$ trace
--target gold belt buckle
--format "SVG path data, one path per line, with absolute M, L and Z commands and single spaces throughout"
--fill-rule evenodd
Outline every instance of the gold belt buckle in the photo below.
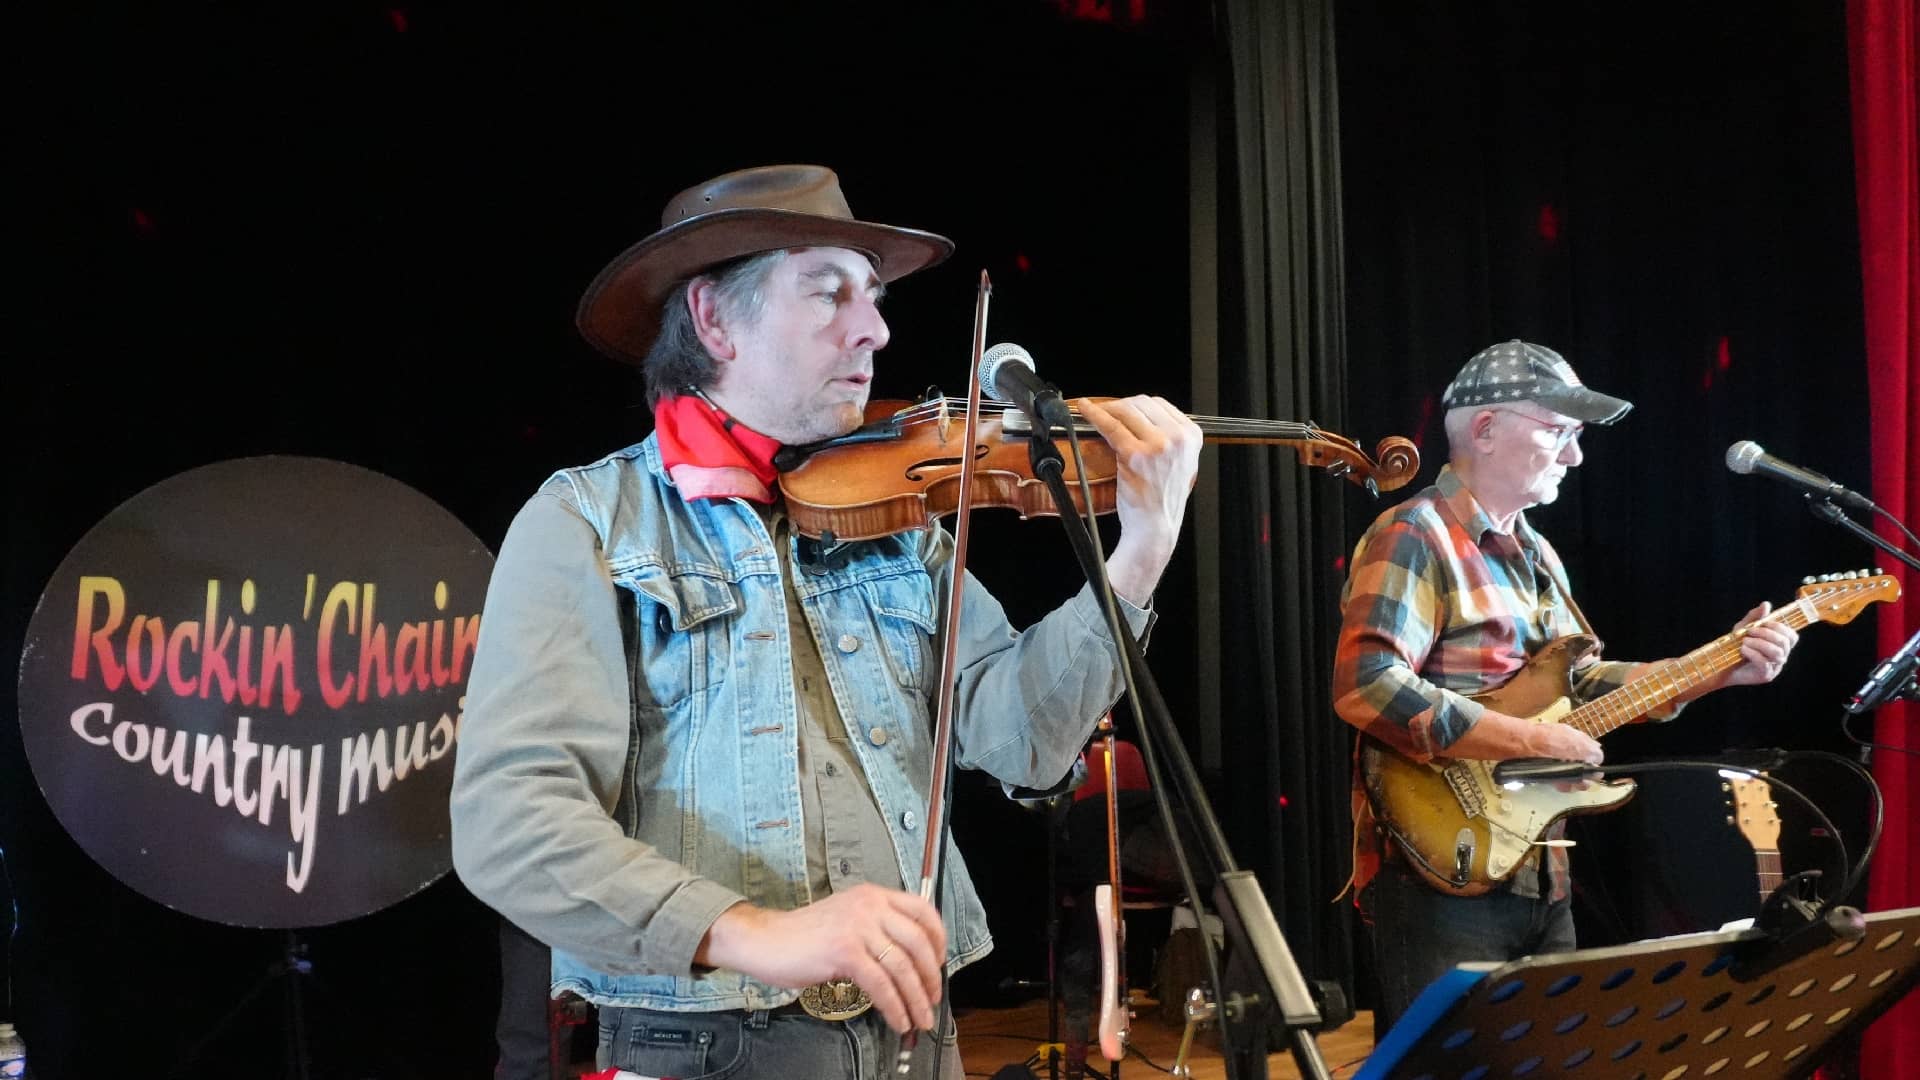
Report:
M 866 992 L 850 980 L 838 979 L 810 985 L 800 992 L 799 1003 L 804 1011 L 815 1018 L 828 1021 L 841 1021 L 851 1019 L 864 1013 L 872 1007 L 872 1000 Z

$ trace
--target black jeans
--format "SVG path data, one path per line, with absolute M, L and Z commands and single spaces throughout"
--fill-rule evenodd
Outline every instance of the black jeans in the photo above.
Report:
M 1506 962 L 1523 956 L 1567 952 L 1577 948 L 1569 901 L 1527 898 L 1504 889 L 1476 897 L 1459 897 L 1438 892 L 1398 862 L 1385 861 L 1362 897 L 1362 907 L 1372 913 L 1373 949 L 1382 998 L 1375 1015 L 1376 1042 L 1382 1038 L 1423 989 L 1459 963 L 1474 961 Z
M 505 918 L 500 919 L 499 952 L 502 985 L 496 1031 L 498 1057 L 494 1075 L 497 1080 L 552 1080 L 553 1070 L 550 1062 L 549 991 L 551 980 L 550 949 Z
M 644 1077 L 671 1077 L 681 1080 L 805 1080 L 816 1077 L 876 1080 L 894 1075 L 899 1039 L 874 1009 L 848 1021 L 832 1022 L 812 1018 L 793 1005 L 772 1011 L 666 1012 L 633 1008 L 600 1008 L 597 1066 L 622 1068 Z M 941 1080 L 959 1080 L 964 1075 L 952 1020 L 944 1008 L 938 1013 L 947 1035 L 940 1050 Z M 937 1040 L 924 1034 L 916 1042 L 914 1076 L 928 1076 Z

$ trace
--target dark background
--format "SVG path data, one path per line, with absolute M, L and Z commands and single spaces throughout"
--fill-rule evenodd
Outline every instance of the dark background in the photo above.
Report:
M 656 226 L 659 207 L 679 188 L 728 169 L 786 159 L 833 165 L 857 214 L 954 236 L 957 257 L 893 290 L 877 389 L 890 397 L 962 388 L 975 276 L 985 267 L 996 281 L 989 340 L 1021 341 L 1068 392 L 1187 396 L 1187 153 L 1192 70 L 1217 66 L 1221 48 L 1206 4 L 993 0 L 971 4 L 611 5 L 586 11 L 352 4 L 257 11 L 215 3 L 132 11 L 65 8 L 16 26 L 10 133 L 17 283 L 7 296 L 9 476 L 0 654 L 12 656 L 52 568 L 98 519 L 149 484 L 210 461 L 272 452 L 333 457 L 392 475 L 443 504 L 491 546 L 541 478 L 640 438 L 648 423 L 636 374 L 592 353 L 570 325 L 579 291 L 609 257 Z M 1726 474 L 1719 455 L 1741 438 L 1865 488 L 1867 461 L 1842 7 L 1779 2 L 1687 6 L 1484 4 L 1444 12 L 1358 1 L 1338 9 L 1352 436 L 1420 438 L 1428 480 L 1445 455 L 1434 397 L 1463 359 L 1488 342 L 1524 335 L 1564 351 L 1589 382 L 1639 404 L 1629 421 L 1585 440 L 1593 459 L 1534 520 L 1566 555 L 1580 600 L 1617 657 L 1669 655 L 1707 640 L 1760 599 L 1787 600 L 1801 575 L 1872 562 L 1870 551 L 1805 516 L 1786 490 Z M 277 957 L 282 938 L 169 913 L 102 872 L 51 820 L 10 723 L 0 723 L 0 825 L 21 926 L 6 952 L 11 1002 L 41 1076 L 97 1076 L 137 1063 L 164 1074 L 186 1057 Z M 303 934 L 315 963 L 306 1019 L 322 1076 L 485 1076 L 497 986 L 493 917 L 450 878 L 385 912 Z M 1747 911 L 1749 861 L 1700 782 L 1651 781 L 1629 810 L 1578 827 L 1582 939 L 1593 945 L 1700 927 Z M 1835 706 L 1872 663 L 1868 631 L 1820 627 L 1778 685 L 1697 703 L 1681 726 L 1620 732 L 1607 745 L 1616 759 L 1752 744 L 1839 748 Z M 1041 974 L 1040 822 L 975 777 L 960 786 L 955 826 L 985 892 L 1001 948 L 955 983 L 959 1002 L 994 1003 L 999 979 Z M 1071 593 L 1073 568 L 1057 528 L 980 518 L 977 570 L 1023 624 Z M 1155 666 L 1177 715 L 1194 713 L 1192 565 L 1184 554 L 1162 590 Z M 192 1076 L 259 1074 L 285 1042 L 275 986 L 206 1049 Z M 1861 815 L 1856 791 L 1825 773 L 1806 779 L 1850 838 Z M 1787 859 L 1830 860 L 1798 830 Z M 1380 505 L 1349 499 L 1351 539 Z

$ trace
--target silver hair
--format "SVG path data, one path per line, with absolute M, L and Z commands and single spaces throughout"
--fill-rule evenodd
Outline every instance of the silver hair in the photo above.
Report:
M 702 279 L 713 283 L 717 318 L 734 325 L 750 325 L 759 319 L 766 305 L 765 287 L 775 266 L 787 255 L 786 250 L 774 250 L 741 257 L 674 284 L 663 304 L 660 329 L 643 363 L 649 407 L 664 398 L 690 389 L 707 389 L 719 375 L 714 360 L 698 337 L 688 305 L 688 290 Z
M 1450 458 L 1464 451 L 1471 439 L 1470 424 L 1472 417 L 1486 406 L 1460 406 L 1448 410 L 1443 419 L 1445 434 L 1448 442 Z

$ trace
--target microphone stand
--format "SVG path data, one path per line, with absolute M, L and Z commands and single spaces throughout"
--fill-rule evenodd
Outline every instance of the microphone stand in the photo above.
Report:
M 1815 498 L 1811 493 L 1803 496 L 1811 513 L 1818 518 L 1840 526 L 1898 559 L 1914 570 L 1920 571 L 1920 560 L 1893 545 L 1871 530 L 1858 523 L 1830 500 Z M 1891 701 L 1920 700 L 1920 669 L 1908 659 L 1903 664 L 1909 669 L 1903 674 L 1889 673 L 1897 687 L 1872 706 L 1867 706 L 1857 699 L 1846 707 L 1849 714 L 1857 714 Z M 1920 634 L 1919 630 L 1894 655 L 1875 665 L 1874 671 L 1878 672 L 1882 666 L 1914 655 L 1914 645 Z M 1861 761 L 1867 760 L 1867 750 L 1862 748 Z
M 1029 441 L 1034 474 L 1045 482 L 1079 561 L 1106 614 L 1109 631 L 1120 652 L 1120 667 L 1139 722 L 1137 732 L 1159 813 L 1197 921 L 1214 993 L 1212 1003 L 1188 1001 L 1189 1033 L 1195 1020 L 1211 1013 L 1223 1027 L 1228 1077 L 1250 1080 L 1267 1077 L 1267 1025 L 1276 1014 L 1289 1031 L 1289 1048 L 1304 1079 L 1329 1080 L 1330 1074 L 1312 1034 L 1323 1018 L 1253 873 L 1238 868 L 1138 642 L 1120 618 L 1098 542 L 1076 510 L 1063 476 L 1064 463 L 1049 428 L 1037 419 Z M 1163 739 L 1180 795 L 1216 873 L 1214 897 L 1230 945 L 1226 980 L 1204 925 L 1205 907 L 1173 813 L 1158 755 Z M 1079 460 L 1077 434 L 1072 424 L 1063 426 Z
M 1803 496 L 1811 513 L 1818 518 L 1840 526 L 1871 544 L 1892 555 L 1916 571 L 1920 571 L 1920 560 L 1894 546 L 1874 532 L 1858 523 L 1829 499 L 1819 499 L 1810 494 Z

